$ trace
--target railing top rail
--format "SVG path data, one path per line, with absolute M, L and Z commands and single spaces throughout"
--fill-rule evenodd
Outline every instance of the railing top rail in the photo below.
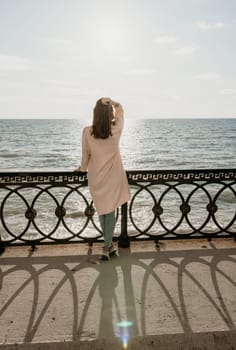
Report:
M 126 171 L 128 179 L 130 184 L 137 182 L 152 182 L 175 181 L 205 181 L 236 180 L 236 169 L 188 169 L 178 170 L 130 170 Z M 0 172 L 0 185 L 38 184 L 57 184 L 74 183 L 87 185 L 87 174 L 85 173 L 70 171 L 38 171 L 16 172 L 5 172 Z
M 128 171 L 127 173 L 129 181 L 132 185 L 133 182 L 153 182 L 180 181 L 178 182 L 185 181 L 183 182 L 190 181 L 205 181 L 236 180 L 236 169 L 199 169 L 189 170 L 185 169 L 183 170 L 156 170 L 152 171 L 148 170 L 132 171 Z
M 0 185 L 8 185 L 31 184 L 55 184 L 76 183 L 86 185 L 87 183 L 87 173 L 78 172 L 70 171 L 31 171 L 27 172 L 0 172 Z

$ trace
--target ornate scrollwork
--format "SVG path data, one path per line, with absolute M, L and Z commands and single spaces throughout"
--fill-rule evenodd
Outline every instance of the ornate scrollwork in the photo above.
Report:
M 216 213 L 218 208 L 216 204 L 211 202 L 212 203 L 207 204 L 207 206 L 206 207 L 208 212 L 212 214 Z
M 189 204 L 185 202 L 184 203 L 180 205 L 180 209 L 184 215 L 187 215 L 191 210 L 191 208 Z
M 37 211 L 36 210 L 32 208 L 28 208 L 25 213 L 25 217 L 29 220 L 33 220 L 36 216 L 37 215 Z
M 24 173 L 10 173 L 12 174 L 5 173 L 0 173 L 0 185 L 8 184 L 12 185 L 27 184 L 83 184 L 85 187 L 87 184 L 87 174 L 79 172 L 66 172 L 60 173 L 56 172 L 48 173 L 47 172 L 41 173 L 33 173 L 28 174 Z
M 60 206 L 58 206 L 55 210 L 55 215 L 59 218 L 63 218 L 66 214 L 66 209 L 64 207 Z
M 132 239 L 165 239 L 201 237 L 236 237 L 236 169 L 219 169 L 211 170 L 206 169 L 202 170 L 127 171 L 127 176 L 131 189 L 132 195 L 127 210 L 122 210 L 121 222 L 116 225 L 129 234 Z M 4 244 L 25 243 L 34 245 L 44 241 L 50 242 L 95 241 L 102 239 L 102 232 L 99 225 L 97 216 L 87 187 L 88 183 L 87 174 L 76 172 L 31 172 L 29 173 L 0 173 L 0 222 L 2 235 L 1 239 Z M 14 223 L 17 217 L 18 223 Z
M 153 206 L 152 211 L 153 212 L 155 216 L 159 216 L 163 214 L 163 208 L 158 204 L 157 204 Z
M 87 218 L 92 218 L 94 216 L 95 212 L 95 210 L 93 206 L 91 205 L 87 206 L 87 207 L 84 212 L 85 216 L 89 217 Z
M 129 183 L 143 182 L 147 182 L 180 181 L 205 181 L 228 180 L 236 180 L 236 175 L 234 170 L 226 169 L 212 170 L 208 170 L 204 169 L 204 170 L 176 170 L 148 171 L 131 171 L 127 172 Z

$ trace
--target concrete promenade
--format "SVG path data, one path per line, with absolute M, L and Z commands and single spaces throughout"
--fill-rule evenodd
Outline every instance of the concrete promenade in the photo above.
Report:
M 210 242 L 203 240 L 164 242 L 157 248 L 154 242 L 132 242 L 130 248 L 119 250 L 119 256 L 113 258 L 108 262 L 99 262 L 98 257 L 102 244 L 97 243 L 90 247 L 85 244 L 41 246 L 33 252 L 27 247 L 9 247 L 0 258 L 0 349 L 67 350 L 77 349 L 86 350 L 92 349 L 107 350 L 129 349 L 194 350 L 200 349 L 209 350 L 236 350 L 236 243 L 231 239 L 217 239 Z

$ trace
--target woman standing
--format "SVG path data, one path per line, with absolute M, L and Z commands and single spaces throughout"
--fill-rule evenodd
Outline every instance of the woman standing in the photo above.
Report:
M 88 171 L 88 184 L 91 195 L 98 214 L 104 238 L 104 246 L 100 259 L 109 260 L 110 255 L 115 255 L 116 251 L 112 243 L 113 235 L 116 221 L 115 218 L 115 209 L 128 202 L 130 195 L 126 173 L 125 173 L 120 155 L 119 146 L 120 137 L 123 129 L 123 109 L 120 103 L 114 101 L 109 98 L 101 98 L 96 103 L 93 113 L 93 125 L 83 129 L 82 142 L 82 157 L 81 166 L 75 170 L 84 172 Z

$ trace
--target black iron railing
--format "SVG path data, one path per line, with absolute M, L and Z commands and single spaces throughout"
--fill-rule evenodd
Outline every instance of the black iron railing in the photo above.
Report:
M 155 240 L 205 237 L 209 239 L 216 237 L 236 237 L 236 169 L 211 169 L 197 170 L 127 171 L 127 175 L 131 191 L 131 200 L 117 211 L 117 223 L 115 237 L 121 246 L 128 246 L 130 240 L 145 239 Z M 27 173 L 0 173 L 0 229 L 1 245 L 24 244 L 36 245 L 46 243 L 62 243 L 95 242 L 103 239 L 97 215 L 88 190 L 87 175 L 82 173 L 70 172 L 29 172 Z

